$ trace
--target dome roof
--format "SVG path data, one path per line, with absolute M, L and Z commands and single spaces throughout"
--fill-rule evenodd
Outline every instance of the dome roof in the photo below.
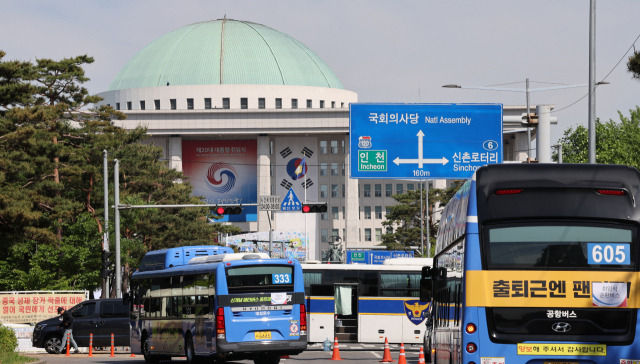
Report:
M 343 89 L 342 84 L 329 67 L 313 52 L 302 43 L 285 34 L 263 25 L 244 21 L 232 20 L 227 18 L 192 24 L 173 31 L 152 42 L 134 56 L 121 70 L 109 87 L 109 91 L 146 87 L 188 85 L 234 85 L 245 84 L 310 86 Z

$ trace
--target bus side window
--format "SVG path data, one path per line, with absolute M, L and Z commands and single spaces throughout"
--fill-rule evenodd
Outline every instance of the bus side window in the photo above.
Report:
M 420 301 L 425 302 L 430 302 L 432 298 L 433 288 L 432 283 L 433 283 L 431 275 L 432 271 L 430 267 L 423 267 L 422 272 L 422 276 L 420 282 Z

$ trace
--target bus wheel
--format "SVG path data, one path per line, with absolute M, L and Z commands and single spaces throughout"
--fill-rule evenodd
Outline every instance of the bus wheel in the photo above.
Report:
M 146 363 L 156 363 L 159 361 L 159 357 L 150 354 L 150 348 L 151 348 L 148 336 L 145 335 L 143 339 L 142 350 L 143 355 Z
M 264 356 L 266 357 L 262 357 L 254 359 L 254 364 L 278 364 L 280 361 L 280 356 Z
M 191 336 L 187 336 L 186 340 L 185 341 L 185 355 L 187 363 L 195 363 L 195 358 L 194 354 L 193 341 Z

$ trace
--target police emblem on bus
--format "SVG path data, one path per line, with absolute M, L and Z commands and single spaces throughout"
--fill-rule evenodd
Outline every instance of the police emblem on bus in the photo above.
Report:
M 358 147 L 363 148 L 369 148 L 372 146 L 371 137 L 369 136 L 360 136 L 359 138 Z
M 410 300 L 408 301 L 404 301 L 404 309 L 405 313 L 409 319 L 413 324 L 418 325 L 422 323 L 425 319 L 427 314 L 430 303 L 424 303 L 418 300 Z

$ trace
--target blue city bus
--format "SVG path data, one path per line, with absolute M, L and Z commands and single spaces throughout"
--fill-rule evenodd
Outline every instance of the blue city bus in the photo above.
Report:
M 173 357 L 186 357 L 187 362 L 193 362 L 200 358 L 221 361 L 251 359 L 257 364 L 278 364 L 281 356 L 299 354 L 307 348 L 306 310 L 304 302 L 304 289 L 301 265 L 296 259 L 270 259 L 265 253 L 236 253 L 229 254 L 203 255 L 173 266 L 162 269 L 139 270 L 132 275 L 130 292 L 125 298 L 130 304 L 131 313 L 130 328 L 130 345 L 133 353 L 143 354 L 146 362 L 155 362 Z
M 430 304 L 419 300 L 422 265 L 430 265 L 431 259 L 425 258 L 389 258 L 382 265 L 362 264 L 324 264 L 302 263 L 303 269 L 308 317 L 308 342 L 322 342 L 336 338 L 342 343 L 384 343 L 386 338 L 390 343 L 421 344 L 425 333 L 424 321 Z
M 431 354 L 427 359 L 437 363 L 494 364 L 514 363 L 559 364 L 640 363 L 640 339 L 638 335 L 638 247 L 640 172 L 632 167 L 609 165 L 503 164 L 481 167 L 457 192 L 443 211 L 438 232 L 433 268 L 424 268 L 421 286 L 421 299 L 433 298 L 433 308 L 427 320 L 428 333 L 425 341 Z

